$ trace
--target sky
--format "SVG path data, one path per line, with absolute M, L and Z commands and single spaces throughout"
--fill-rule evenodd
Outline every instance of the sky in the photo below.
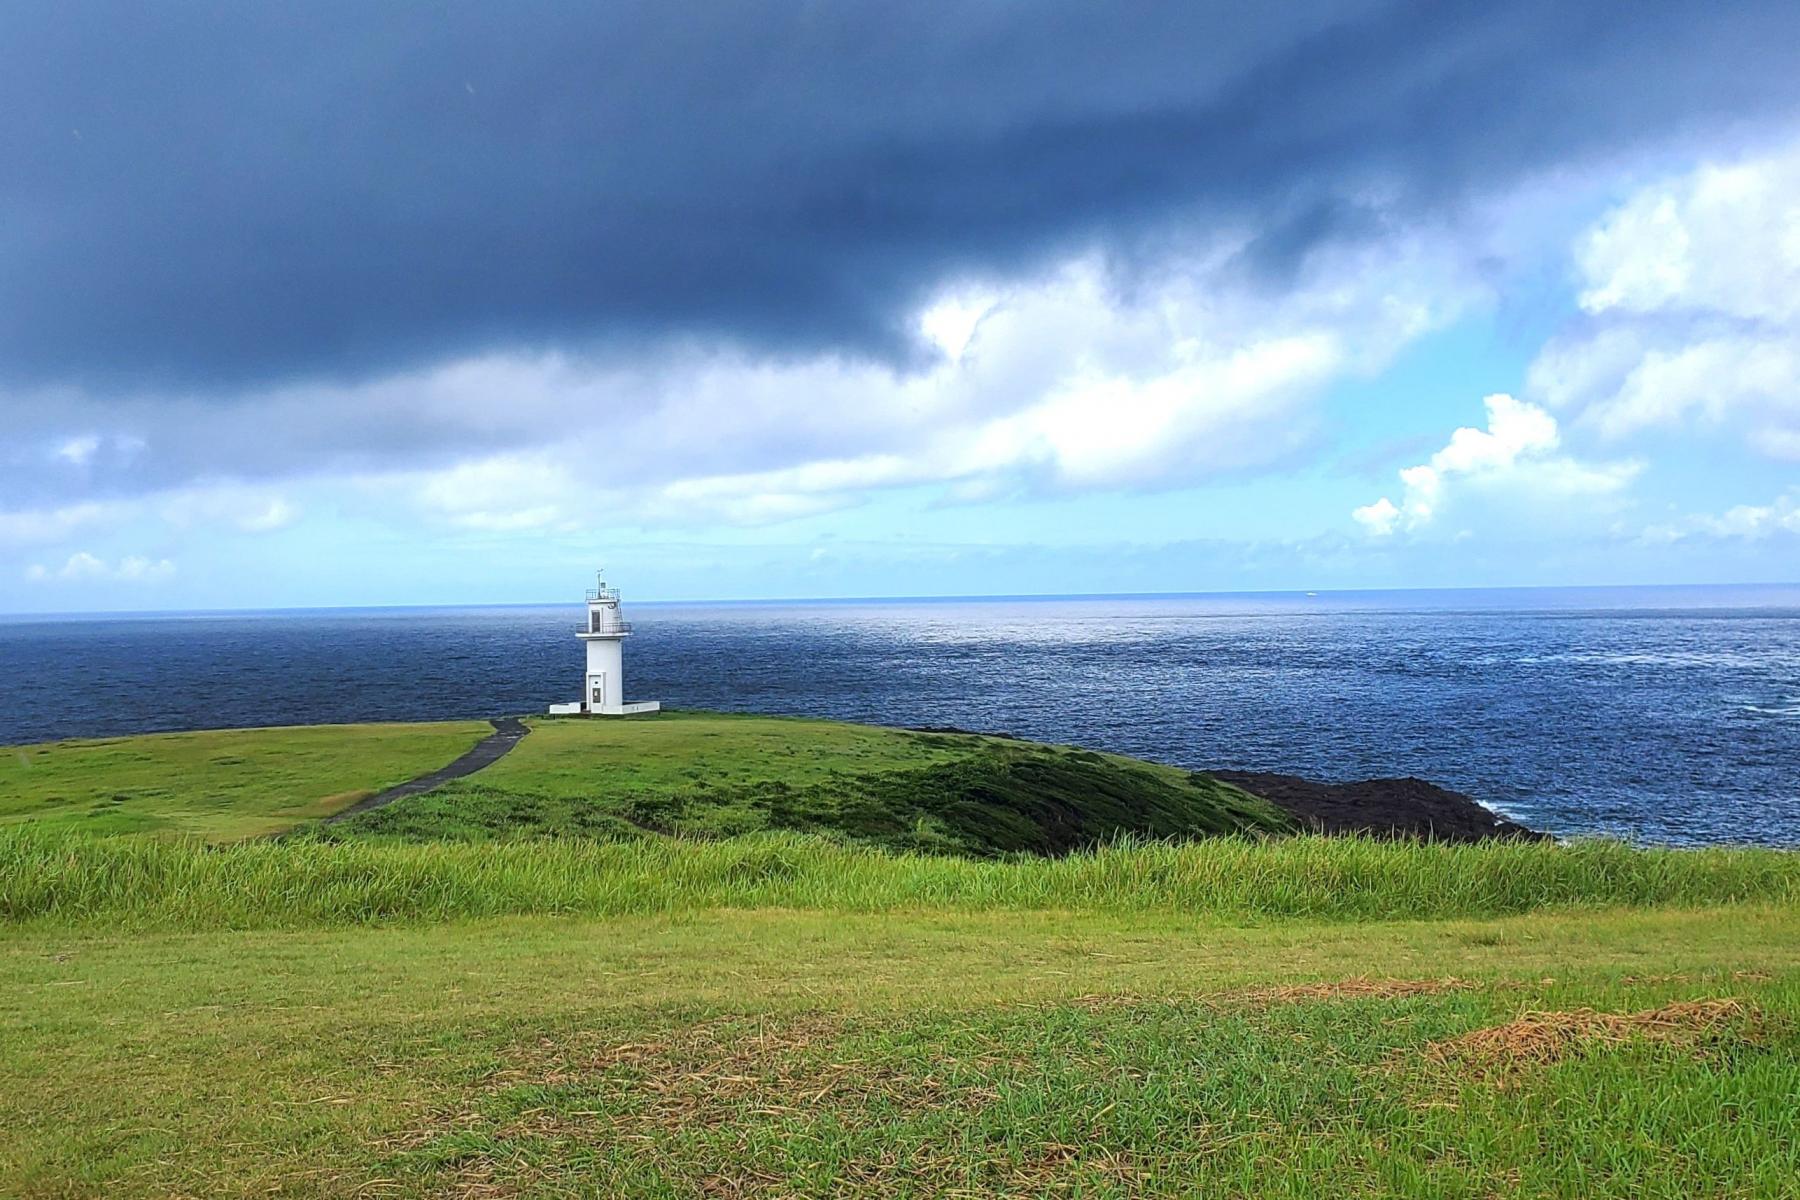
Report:
M 1800 6 L 1784 2 L 1483 3 L 824 2 L 370 5 L 25 0 L 0 7 L 0 613 L 547 601 L 578 595 L 598 565 L 633 598 L 695 599 L 1800 581 Z

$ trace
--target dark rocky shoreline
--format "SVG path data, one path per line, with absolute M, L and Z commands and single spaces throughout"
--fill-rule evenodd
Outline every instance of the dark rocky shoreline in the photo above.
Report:
M 1549 840 L 1552 836 L 1501 817 L 1464 794 L 1412 777 L 1367 780 L 1332 784 L 1275 773 L 1218 770 L 1205 773 L 1260 796 L 1293 815 L 1305 825 L 1321 833 L 1339 835 L 1354 834 L 1460 843 L 1499 839 L 1527 841 Z

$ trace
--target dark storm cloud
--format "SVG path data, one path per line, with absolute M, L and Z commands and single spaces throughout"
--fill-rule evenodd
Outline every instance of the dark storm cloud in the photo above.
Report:
M 905 353 L 901 316 L 933 283 L 961 272 L 1008 273 L 1081 245 L 1131 246 L 1215 220 L 1255 221 L 1254 266 L 1278 276 L 1321 238 L 1362 236 L 1396 218 L 1361 207 L 1375 187 L 1403 219 L 1534 170 L 1676 132 L 1788 113 L 1799 93 L 1800 5 L 1781 3 L 1229 3 L 615 3 L 611 4 L 123 3 L 19 0 L 0 9 L 0 381 L 223 391 L 303 376 L 339 379 L 494 346 L 586 345 L 664 335 L 721 337 L 774 353 Z

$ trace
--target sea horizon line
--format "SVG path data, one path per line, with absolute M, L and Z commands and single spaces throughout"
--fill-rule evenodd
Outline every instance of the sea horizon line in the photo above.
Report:
M 1795 591 L 1793 601 L 1800 604 L 1800 581 L 1754 581 L 1722 583 L 1645 583 L 1545 584 L 1372 588 L 1287 588 L 1206 590 L 901 594 L 682 598 L 654 597 L 629 599 L 632 608 L 759 607 L 852 605 L 1195 600 L 1319 600 L 1415 596 L 1444 598 L 1502 594 L 1513 596 L 1537 595 L 1570 597 L 1583 594 L 1718 593 L 1757 591 Z M 362 603 L 122 610 L 0 611 L 0 623 L 126 619 L 166 619 L 319 613 L 358 613 L 579 607 L 579 600 L 556 600 Z

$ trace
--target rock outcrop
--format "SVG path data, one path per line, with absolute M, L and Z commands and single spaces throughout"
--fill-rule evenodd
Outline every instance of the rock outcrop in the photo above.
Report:
M 1287 811 L 1307 827 L 1326 834 L 1360 834 L 1450 842 L 1470 842 L 1492 839 L 1547 840 L 1550 836 L 1497 815 L 1468 796 L 1416 778 L 1377 779 L 1346 783 L 1322 783 L 1284 774 L 1234 771 L 1212 771 L 1207 774 L 1265 799 Z

